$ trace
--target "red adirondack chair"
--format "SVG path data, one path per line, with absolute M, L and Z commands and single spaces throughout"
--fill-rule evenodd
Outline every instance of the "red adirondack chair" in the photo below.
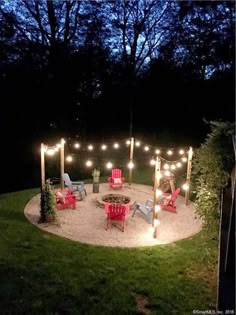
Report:
M 124 233 L 125 225 L 125 218 L 126 216 L 129 212 L 130 206 L 125 204 L 111 203 L 106 202 L 105 205 L 105 211 L 107 215 L 106 224 L 106 231 L 109 227 L 111 219 L 112 220 L 117 221 L 121 221 L 122 223 L 122 230 Z
M 72 209 L 76 210 L 76 195 L 73 194 L 72 190 L 68 189 L 63 189 L 65 190 L 60 190 L 55 192 L 55 206 L 57 210 L 61 210 L 66 208 L 70 206 L 72 206 Z
M 122 177 L 122 170 L 120 169 L 112 169 L 112 173 L 110 177 L 107 178 L 108 181 L 111 188 L 116 189 L 122 189 L 123 187 L 124 181 L 125 183 L 125 179 L 126 178 Z
M 165 197 L 162 200 L 160 204 L 161 208 L 164 210 L 169 211 L 175 213 L 177 213 L 176 208 L 175 202 L 177 197 L 180 192 L 180 188 L 177 188 L 172 194 L 166 193 L 164 193 Z

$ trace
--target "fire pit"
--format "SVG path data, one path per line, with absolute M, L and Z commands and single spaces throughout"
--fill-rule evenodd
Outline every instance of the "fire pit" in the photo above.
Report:
M 124 204 L 124 205 L 129 204 L 132 210 L 136 202 L 129 197 L 124 195 L 118 194 L 107 194 L 105 195 L 104 195 L 99 198 L 94 199 L 95 204 L 99 207 L 104 209 L 105 203 L 107 202 L 111 203 L 115 203 Z
M 126 204 L 130 203 L 130 198 L 126 196 L 118 194 L 107 194 L 102 197 L 102 201 L 112 203 Z

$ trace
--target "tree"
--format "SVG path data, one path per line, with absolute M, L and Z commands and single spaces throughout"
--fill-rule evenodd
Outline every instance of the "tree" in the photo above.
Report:
M 189 77 L 194 76 L 200 79 L 206 79 L 210 77 L 216 72 L 224 72 L 230 69 L 234 72 L 235 38 L 235 3 L 232 1 L 179 1 L 179 9 L 175 24 L 175 28 L 168 40 L 162 46 L 160 50 L 160 58 L 167 60 L 172 60 L 181 67 L 183 67 Z

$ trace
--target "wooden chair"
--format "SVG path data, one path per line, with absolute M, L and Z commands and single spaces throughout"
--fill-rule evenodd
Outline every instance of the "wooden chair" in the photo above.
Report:
M 66 187 L 68 187 L 75 195 L 79 195 L 79 199 L 82 200 L 83 198 L 83 196 L 87 195 L 87 194 L 84 183 L 83 181 L 71 181 L 70 177 L 68 173 L 64 173 L 63 176 L 64 182 Z
M 106 230 L 108 230 L 110 223 L 111 220 L 117 221 L 121 221 L 122 223 L 122 230 L 124 233 L 125 227 L 125 220 L 126 216 L 129 212 L 130 206 L 125 204 L 111 203 L 106 202 L 105 205 L 105 211 L 107 215 L 106 224 Z
M 122 177 L 122 170 L 120 169 L 112 169 L 112 173 L 110 177 L 107 178 L 109 184 L 111 188 L 116 189 L 122 189 L 123 187 L 124 181 L 125 183 L 125 179 L 126 178 Z
M 173 213 L 177 213 L 176 208 L 175 202 L 177 197 L 180 192 L 180 188 L 177 188 L 172 194 L 166 193 L 164 193 L 164 197 L 161 202 L 160 205 L 163 210 L 169 211 Z
M 76 195 L 73 194 L 72 190 L 68 189 L 63 189 L 65 190 L 60 190 L 55 192 L 55 206 L 57 210 L 61 210 L 66 208 L 70 206 L 72 206 L 72 209 L 76 210 Z
M 151 214 L 153 213 L 153 200 L 149 199 L 147 199 L 144 204 L 138 203 L 135 206 L 135 208 L 132 216 L 133 218 L 137 210 L 144 214 L 146 219 L 147 223 L 151 224 L 152 222 Z

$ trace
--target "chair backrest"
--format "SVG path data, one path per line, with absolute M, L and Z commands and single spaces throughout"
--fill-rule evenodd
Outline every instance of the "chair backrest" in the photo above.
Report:
M 175 200 L 180 192 L 180 188 L 177 188 L 171 195 L 171 196 L 170 200 L 175 201 Z
M 153 207 L 153 200 L 149 199 L 148 198 L 145 202 L 145 206 L 151 208 Z
M 124 215 L 128 214 L 130 207 L 129 205 L 125 204 L 111 203 L 105 202 L 105 212 L 110 215 L 111 220 L 112 218 L 117 216 L 118 215 Z
M 73 189 L 73 186 L 68 173 L 64 173 L 63 176 L 64 181 L 66 186 L 71 189 Z
M 177 197 L 180 192 L 180 188 L 178 188 L 171 194 L 167 194 L 167 197 L 164 198 L 161 204 L 173 206 L 175 205 L 175 201 Z
M 121 178 L 122 177 L 122 173 L 121 169 L 112 169 L 112 176 L 113 180 L 115 178 Z

